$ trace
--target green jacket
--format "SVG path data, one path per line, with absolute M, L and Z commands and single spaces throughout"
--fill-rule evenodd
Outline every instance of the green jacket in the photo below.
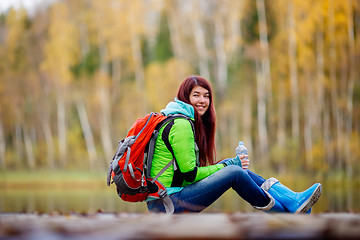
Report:
M 180 191 L 185 186 L 203 179 L 219 170 L 223 168 L 223 164 L 212 165 L 203 167 L 200 167 L 196 157 L 197 148 L 195 143 L 194 134 L 191 123 L 187 119 L 177 118 L 160 129 L 155 145 L 154 153 L 151 170 L 151 177 L 155 177 L 164 167 L 168 163 L 173 159 L 173 156 L 166 146 L 162 138 L 163 132 L 167 125 L 172 124 L 171 128 L 169 132 L 168 140 L 175 156 L 177 169 L 175 170 L 173 164 L 157 179 L 168 189 L 168 193 L 171 194 Z M 173 114 L 182 114 L 191 118 L 194 119 L 194 108 L 190 105 L 178 100 L 175 97 L 175 102 L 170 102 L 161 112 L 166 115 Z

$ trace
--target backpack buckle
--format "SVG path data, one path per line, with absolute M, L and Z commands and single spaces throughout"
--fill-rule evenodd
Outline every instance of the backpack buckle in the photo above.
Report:
M 167 195 L 167 191 L 164 189 L 160 189 L 158 192 L 159 197 L 161 198 L 165 198 Z
M 113 170 L 113 172 L 117 175 L 121 172 L 120 168 L 117 164 Z
M 142 187 L 145 186 L 145 179 L 144 174 L 141 179 L 141 185 Z

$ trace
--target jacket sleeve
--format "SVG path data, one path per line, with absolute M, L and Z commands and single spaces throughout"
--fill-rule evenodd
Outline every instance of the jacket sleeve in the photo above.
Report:
M 194 136 L 191 125 L 188 120 L 184 119 L 175 119 L 174 125 L 172 127 L 169 134 L 169 142 L 172 148 L 178 165 L 180 170 L 184 175 L 185 181 L 189 183 L 195 182 L 203 179 L 219 170 L 225 166 L 222 164 L 218 164 L 209 166 L 201 167 L 196 167 L 196 162 L 195 143 Z

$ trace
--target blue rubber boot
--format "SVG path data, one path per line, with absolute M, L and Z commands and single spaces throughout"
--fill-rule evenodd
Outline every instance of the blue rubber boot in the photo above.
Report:
M 302 192 L 295 192 L 283 185 L 275 178 L 267 179 L 261 187 L 266 191 L 288 211 L 286 212 L 297 213 L 311 213 L 311 208 L 318 200 L 321 194 L 322 190 L 322 186 L 319 182 L 315 184 L 306 190 Z
M 272 213 L 289 213 L 289 211 L 285 208 L 282 205 L 279 201 L 275 200 L 275 202 L 274 206 L 269 210 L 265 212 Z M 311 208 L 305 213 L 310 214 L 311 212 Z
M 281 213 L 288 212 L 287 209 L 284 208 L 280 202 L 275 199 L 274 199 L 275 201 L 274 206 L 270 209 L 265 212 L 274 213 Z
M 270 213 L 279 213 L 288 212 L 288 210 L 283 207 L 281 203 L 274 198 L 270 193 L 264 190 L 264 191 L 268 197 L 270 201 L 269 200 L 269 204 L 263 207 L 253 206 L 255 209 L 264 211 Z

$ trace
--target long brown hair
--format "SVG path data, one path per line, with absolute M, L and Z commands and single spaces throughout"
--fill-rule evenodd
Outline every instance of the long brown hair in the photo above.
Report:
M 216 115 L 213 103 L 213 95 L 210 83 L 205 79 L 199 76 L 189 76 L 183 81 L 178 90 L 177 97 L 180 100 L 191 105 L 190 98 L 190 94 L 193 88 L 199 85 L 209 91 L 209 99 L 210 101 L 208 109 L 203 116 L 199 115 L 195 109 L 195 140 L 199 148 L 199 152 L 200 162 L 201 166 L 204 166 L 214 164 L 216 152 L 215 145 L 216 116 Z

